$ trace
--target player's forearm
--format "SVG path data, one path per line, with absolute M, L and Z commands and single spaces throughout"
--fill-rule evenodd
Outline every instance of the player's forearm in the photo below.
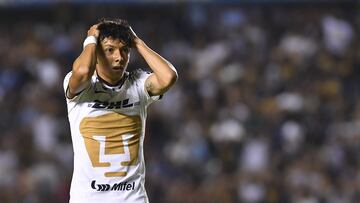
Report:
M 98 24 L 96 24 L 91 26 L 87 33 L 87 37 L 84 42 L 83 44 L 84 48 L 82 52 L 78 58 L 75 61 L 73 65 L 73 72 L 72 77 L 75 84 L 74 86 L 79 86 L 86 82 L 88 82 L 93 74 L 95 70 L 97 57 L 96 56 L 96 49 L 97 39 L 99 35 Z
M 159 84 L 165 88 L 170 86 L 176 82 L 178 76 L 177 72 L 174 66 L 169 62 L 154 51 L 147 46 L 144 42 L 137 38 L 136 47 L 138 51 L 142 56 L 145 60 L 156 76 L 159 82 Z
M 74 75 L 78 78 L 79 82 L 85 82 L 89 80 L 93 74 L 95 70 L 96 64 L 96 44 L 88 44 L 84 49 L 80 55 L 75 61 L 73 65 L 73 69 L 72 70 Z

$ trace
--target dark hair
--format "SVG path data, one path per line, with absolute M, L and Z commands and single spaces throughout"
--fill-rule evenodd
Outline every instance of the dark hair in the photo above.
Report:
M 101 19 L 100 18 L 98 27 L 99 33 L 99 40 L 101 41 L 105 39 L 106 38 L 110 37 L 113 39 L 118 39 L 125 43 L 127 46 L 131 47 L 133 40 L 133 35 L 132 35 L 130 30 L 130 26 L 126 20 L 120 19 L 109 20 L 105 19 Z

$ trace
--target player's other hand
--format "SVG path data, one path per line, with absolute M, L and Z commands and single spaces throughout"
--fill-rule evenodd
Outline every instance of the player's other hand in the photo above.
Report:
M 136 48 L 138 47 L 136 46 L 140 45 L 138 44 L 142 42 L 139 37 L 138 37 L 134 31 L 131 27 L 129 27 L 129 31 L 132 37 L 132 46 Z
M 87 36 L 93 36 L 97 38 L 98 38 L 99 34 L 99 30 L 97 29 L 98 25 L 99 24 L 94 24 L 96 25 L 92 25 L 89 29 L 87 33 Z

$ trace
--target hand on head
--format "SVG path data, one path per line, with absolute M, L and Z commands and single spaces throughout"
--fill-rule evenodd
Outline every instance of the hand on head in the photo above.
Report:
M 99 34 L 99 30 L 97 28 L 99 24 L 94 24 L 96 25 L 92 25 L 89 29 L 87 33 L 87 36 L 93 36 L 97 38 L 98 38 Z

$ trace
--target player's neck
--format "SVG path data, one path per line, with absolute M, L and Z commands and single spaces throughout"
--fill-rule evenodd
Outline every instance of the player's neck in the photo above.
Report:
M 99 80 L 103 83 L 109 86 L 117 86 L 123 83 L 125 78 L 124 76 L 124 72 L 121 76 L 122 77 L 109 77 L 105 74 L 101 74 L 103 73 L 97 71 L 96 73 Z

